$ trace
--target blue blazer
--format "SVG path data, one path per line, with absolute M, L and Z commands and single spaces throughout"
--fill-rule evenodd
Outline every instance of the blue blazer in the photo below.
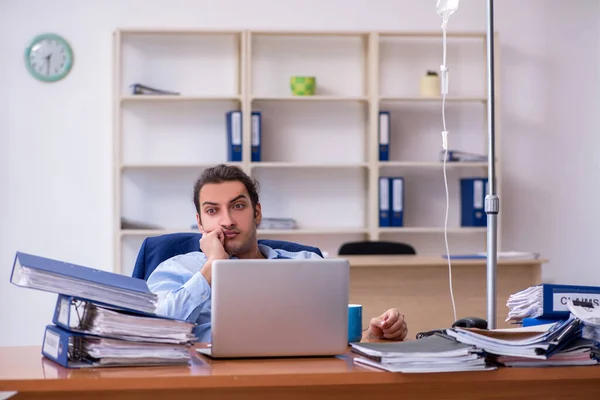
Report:
M 188 232 L 190 233 L 175 233 L 151 237 L 147 237 L 143 242 L 137 257 L 134 269 L 132 276 L 138 278 L 146 280 L 161 262 L 178 255 L 196 251 L 200 251 L 199 240 L 203 236 L 199 233 Z M 324 256 L 318 248 L 304 245 L 292 242 L 277 240 L 259 240 L 258 243 L 268 246 L 274 249 L 279 249 L 292 252 L 307 251 L 315 253 L 322 257 Z

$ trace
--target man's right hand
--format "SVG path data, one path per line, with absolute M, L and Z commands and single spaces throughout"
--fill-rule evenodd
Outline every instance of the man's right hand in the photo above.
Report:
M 229 259 L 229 255 L 224 248 L 224 244 L 225 236 L 221 229 L 217 229 L 208 233 L 204 234 L 200 240 L 200 248 L 206 257 L 208 259 L 200 271 L 210 285 L 212 276 L 212 261 L 219 259 Z

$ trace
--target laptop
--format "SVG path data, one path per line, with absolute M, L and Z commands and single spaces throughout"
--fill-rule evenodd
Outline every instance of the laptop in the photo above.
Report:
M 292 259 L 246 260 L 236 259 L 232 260 L 215 260 L 212 265 L 211 344 L 208 348 L 196 349 L 200 353 L 216 358 L 282 357 L 309 356 L 335 356 L 347 351 L 348 343 L 349 261 L 342 259 Z

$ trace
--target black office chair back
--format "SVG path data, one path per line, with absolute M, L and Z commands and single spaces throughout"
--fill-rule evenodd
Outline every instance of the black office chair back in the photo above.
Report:
M 360 241 L 358 242 L 348 242 L 343 244 L 338 251 L 338 255 L 415 255 L 416 253 L 415 249 L 410 245 L 398 242 L 380 241 Z

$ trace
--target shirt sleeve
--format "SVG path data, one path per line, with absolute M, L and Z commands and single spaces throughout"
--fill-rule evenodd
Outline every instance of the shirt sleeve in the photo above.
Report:
M 149 289 L 159 297 L 158 308 L 157 313 L 163 316 L 195 322 L 203 309 L 210 306 L 210 297 L 211 291 L 210 286 L 204 277 L 200 272 L 201 264 L 195 268 L 191 268 L 183 263 L 181 259 L 176 258 L 167 260 L 160 264 L 150 276 L 147 281 Z

